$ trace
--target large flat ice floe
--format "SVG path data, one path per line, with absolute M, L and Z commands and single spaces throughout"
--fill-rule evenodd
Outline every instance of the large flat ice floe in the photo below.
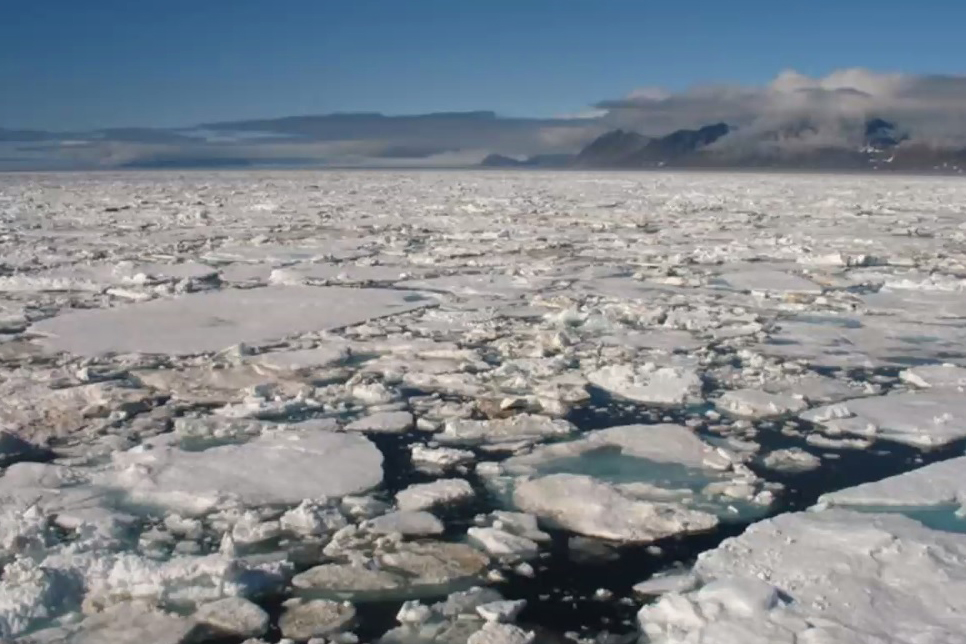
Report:
M 826 433 L 855 435 L 892 441 L 925 448 L 940 446 L 966 437 L 966 397 L 961 392 L 937 390 L 932 391 L 903 393 L 849 400 L 810 410 L 801 414 L 801 419 L 819 424 Z
M 915 518 L 928 522 L 933 527 L 939 525 L 936 521 L 944 521 L 943 527 L 966 532 L 966 457 L 960 457 L 928 465 L 893 477 L 822 495 L 818 503 L 824 507 L 841 507 L 905 513 Z
M 588 476 L 569 474 L 556 474 L 522 482 L 515 487 L 513 501 L 522 510 L 533 513 L 559 528 L 563 528 L 580 534 L 623 542 L 647 543 L 669 536 L 710 530 L 718 524 L 718 518 L 708 513 L 687 509 L 679 504 L 642 501 L 614 486 Z
M 718 524 L 718 519 L 753 515 L 764 512 L 771 500 L 760 479 L 744 465 L 741 456 L 704 442 L 686 427 L 671 424 L 623 426 L 594 431 L 577 440 L 540 446 L 528 453 L 512 457 L 501 464 L 488 480 L 495 489 L 504 489 L 514 505 L 551 523 L 580 534 L 616 540 L 641 543 L 673 535 L 704 531 Z
M 132 503 L 155 505 L 185 514 L 204 514 L 222 506 L 241 504 L 245 506 L 297 504 L 306 498 L 338 497 L 366 491 L 379 485 L 382 480 L 382 454 L 367 438 L 353 434 L 316 431 L 282 431 L 263 434 L 247 443 L 218 446 L 200 451 L 188 451 L 172 444 L 167 435 L 114 457 L 115 472 L 105 476 L 100 482 L 125 494 Z
M 847 642 L 867 644 L 946 643 L 961 642 L 966 631 L 966 535 L 934 531 L 899 515 L 875 515 L 836 510 L 813 513 L 786 514 L 751 526 L 742 536 L 724 541 L 718 548 L 701 555 L 693 570 L 699 581 L 697 590 L 685 593 L 671 592 L 640 611 L 638 618 L 648 644 L 681 644 L 697 642 L 784 644 Z
M 256 344 L 282 339 L 289 335 L 334 329 L 427 306 L 431 301 L 410 293 L 381 289 L 291 286 L 207 292 L 109 309 L 73 312 L 41 321 L 31 327 L 31 331 L 48 337 L 46 342 L 54 349 L 80 355 L 95 355 L 105 353 L 151 353 L 181 355 L 216 351 L 241 343 Z

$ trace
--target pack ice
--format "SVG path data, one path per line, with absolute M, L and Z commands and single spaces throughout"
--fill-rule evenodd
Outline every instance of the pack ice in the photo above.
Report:
M 400 644 L 555 641 L 612 644 L 643 638 L 653 642 L 963 642 L 963 391 L 966 369 L 966 186 L 952 178 L 702 173 L 347 172 L 327 171 L 0 175 L 0 640 L 104 644 L 273 641 Z

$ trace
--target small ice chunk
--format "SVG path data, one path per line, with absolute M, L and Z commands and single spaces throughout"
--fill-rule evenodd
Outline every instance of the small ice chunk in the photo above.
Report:
M 433 614 L 432 610 L 427 606 L 416 600 L 413 600 L 404 602 L 397 613 L 396 619 L 401 624 L 422 624 L 430 620 Z
M 698 581 L 691 573 L 680 573 L 660 576 L 652 578 L 634 585 L 633 590 L 636 594 L 647 597 L 658 596 L 674 592 L 685 592 L 692 589 L 697 585 Z
M 723 286 L 736 290 L 743 291 L 773 293 L 796 293 L 821 294 L 822 288 L 810 280 L 786 272 L 765 269 L 765 270 L 742 271 L 723 274 L 717 277 L 717 282 Z
M 487 622 L 482 629 L 470 636 L 467 640 L 467 644 L 531 644 L 535 639 L 535 634 L 532 632 L 525 631 L 513 625 L 494 622 Z
M 348 522 L 339 510 L 333 507 L 328 507 L 324 504 L 310 500 L 304 500 L 296 507 L 283 514 L 279 521 L 281 529 L 303 536 L 317 536 L 334 532 L 346 526 Z
M 373 414 L 356 420 L 345 427 L 346 431 L 385 433 L 405 433 L 414 427 L 413 415 L 407 411 L 387 411 Z
M 523 559 L 535 557 L 539 551 L 538 544 L 530 539 L 512 534 L 496 528 L 488 528 L 470 527 L 467 532 L 468 540 L 472 543 L 478 545 L 488 553 L 495 556 L 516 559 Z
M 500 529 L 536 542 L 546 542 L 551 540 L 550 535 L 540 530 L 537 517 L 525 513 L 496 510 L 491 515 L 492 523 L 493 527 Z
M 311 376 L 314 372 L 343 363 L 349 356 L 349 351 L 346 345 L 338 343 L 331 343 L 316 348 L 285 351 L 269 352 L 252 357 L 250 361 L 256 369 L 271 372 L 290 372 L 301 375 Z
M 423 511 L 398 511 L 376 518 L 369 522 L 368 526 L 371 531 L 378 534 L 392 534 L 397 533 L 406 536 L 421 536 L 442 534 L 445 529 L 444 524 L 431 513 Z
M 504 419 L 484 420 L 450 419 L 445 423 L 444 431 L 435 437 L 440 443 L 476 445 L 483 444 L 501 444 L 521 442 L 533 443 L 550 438 L 557 438 L 566 436 L 576 431 L 575 426 L 564 420 L 528 414 L 521 414 Z
M 503 600 L 484 604 L 477 606 L 476 610 L 479 615 L 488 622 L 511 623 L 515 621 L 527 604 L 526 600 Z
M 286 601 L 286 607 L 279 621 L 279 627 L 283 636 L 299 641 L 309 640 L 310 638 L 330 636 L 346 629 L 354 622 L 356 613 L 354 607 L 350 604 L 318 599 L 314 600 L 296 600 Z
M 484 572 L 489 562 L 489 558 L 477 549 L 466 544 L 441 542 L 408 542 L 398 546 L 394 552 L 380 554 L 377 558 L 379 566 L 383 569 L 398 571 L 405 576 L 408 584 L 406 590 L 409 597 L 418 596 L 429 596 L 452 590 L 453 586 L 468 584 L 477 580 Z
M 444 447 L 436 448 L 431 448 L 421 444 L 416 444 L 411 447 L 411 458 L 414 464 L 418 466 L 430 466 L 445 469 L 472 462 L 475 457 L 474 453 L 470 451 Z
M 278 521 L 261 521 L 256 513 L 246 511 L 232 527 L 231 536 L 235 544 L 243 545 L 253 545 L 263 543 L 275 539 L 282 533 L 282 529 Z
M 430 483 L 420 484 L 414 484 L 396 494 L 396 501 L 399 509 L 405 511 L 413 511 L 428 510 L 436 507 L 456 504 L 466 502 L 474 497 L 475 493 L 471 485 L 465 479 L 440 479 Z
M 818 457 L 800 448 L 790 448 L 773 451 L 766 455 L 762 460 L 763 464 L 769 469 L 777 471 L 797 472 L 813 470 L 821 466 L 821 459 Z
M 662 406 L 678 406 L 701 401 L 702 382 L 700 377 L 694 369 L 683 367 L 659 367 L 652 362 L 642 365 L 633 365 L 627 364 L 607 366 L 592 372 L 586 376 L 592 384 L 617 396 L 641 403 Z
M 523 482 L 517 485 L 513 498 L 517 506 L 563 528 L 583 535 L 628 542 L 647 543 L 669 536 L 712 530 L 718 523 L 717 517 L 707 513 L 688 509 L 678 504 L 641 501 L 622 494 L 618 488 L 587 476 L 567 474 L 555 474 Z
M 743 389 L 725 392 L 715 403 L 717 408 L 734 416 L 745 418 L 760 419 L 775 418 L 800 412 L 807 408 L 807 404 L 803 400 L 787 394 L 775 394 L 753 389 Z
M 391 571 L 374 569 L 352 564 L 329 563 L 317 566 L 298 574 L 293 578 L 292 583 L 295 588 L 316 597 L 325 597 L 332 599 L 360 601 L 371 599 L 380 599 L 406 585 L 405 578 Z
M 195 621 L 206 626 L 219 635 L 239 637 L 257 637 L 267 632 L 269 624 L 269 615 L 261 608 L 249 600 L 239 597 L 229 597 L 201 606 L 194 614 Z
M 477 586 L 463 591 L 459 591 L 449 594 L 444 601 L 434 604 L 433 611 L 446 618 L 462 617 L 477 617 L 476 608 L 482 605 L 495 602 L 503 601 L 503 597 L 493 588 Z

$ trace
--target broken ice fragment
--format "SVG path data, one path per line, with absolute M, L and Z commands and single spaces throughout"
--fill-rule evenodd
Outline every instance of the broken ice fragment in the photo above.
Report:
M 537 543 L 525 537 L 518 536 L 496 528 L 488 528 L 470 527 L 467 532 L 467 537 L 470 542 L 479 546 L 491 555 L 511 559 L 525 559 L 535 557 L 539 550 Z
M 381 433 L 404 433 L 412 429 L 414 422 L 412 414 L 406 411 L 387 411 L 372 414 L 354 421 L 345 427 L 345 431 L 351 431 Z
M 346 629 L 354 623 L 356 612 L 354 607 L 350 604 L 324 600 L 296 600 L 288 600 L 285 605 L 285 610 L 279 620 L 279 627 L 283 636 L 296 640 L 303 641 L 316 637 L 330 636 Z
M 799 398 L 785 394 L 773 394 L 764 391 L 749 389 L 727 391 L 715 401 L 715 405 L 723 411 L 735 416 L 743 418 L 761 419 L 776 418 L 800 412 L 807 408 L 807 404 Z
M 435 507 L 450 505 L 467 501 L 474 497 L 475 493 L 471 485 L 465 479 L 442 479 L 429 483 L 412 485 L 396 494 L 396 501 L 400 510 L 411 511 L 429 510 Z
M 531 443 L 567 435 L 577 430 L 575 426 L 564 420 L 526 414 L 521 414 L 504 419 L 482 420 L 451 419 L 446 422 L 443 432 L 434 437 L 440 442 L 446 444 L 462 444 L 469 445 L 514 443 L 520 441 Z
M 556 474 L 519 483 L 512 498 L 518 507 L 532 513 L 561 528 L 585 535 L 626 542 L 647 543 L 669 536 L 710 530 L 718 524 L 718 518 L 708 513 L 686 509 L 678 504 L 658 503 L 637 500 L 621 493 L 618 488 L 587 476 L 567 474 Z
M 695 370 L 682 367 L 659 367 L 652 363 L 637 366 L 628 364 L 607 366 L 589 373 L 587 377 L 590 382 L 614 395 L 641 403 L 662 406 L 678 406 L 701 401 L 702 381 Z
M 445 529 L 444 524 L 432 514 L 424 511 L 398 511 L 375 518 L 368 523 L 368 529 L 377 534 L 401 534 L 405 536 L 422 536 L 442 534 Z
M 256 637 L 262 635 L 269 629 L 269 615 L 260 607 L 248 600 L 240 597 L 229 597 L 224 599 L 201 606 L 193 615 L 194 620 L 220 635 L 242 637 Z
M 821 459 L 799 448 L 790 448 L 772 451 L 762 459 L 763 464 L 769 469 L 778 471 L 797 472 L 813 470 L 821 466 Z

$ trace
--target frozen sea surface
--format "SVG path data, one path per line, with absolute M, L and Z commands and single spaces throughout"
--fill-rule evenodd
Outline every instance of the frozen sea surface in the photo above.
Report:
M 402 172 L 0 174 L 0 637 L 19 641 L 220 643 L 306 641 L 406 643 L 556 642 L 959 642 L 966 628 L 962 601 L 966 422 L 966 183 L 952 178 L 674 173 Z

